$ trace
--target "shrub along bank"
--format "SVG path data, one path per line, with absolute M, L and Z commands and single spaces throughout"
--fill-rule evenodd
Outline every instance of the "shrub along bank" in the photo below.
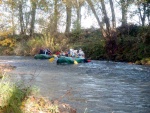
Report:
M 117 28 L 117 32 L 116 33 L 117 39 L 113 42 L 114 41 L 107 42 L 103 39 L 99 29 L 89 29 L 83 30 L 81 29 L 77 30 L 73 30 L 71 33 L 67 34 L 58 33 L 54 36 L 39 34 L 35 34 L 33 38 L 30 37 L 26 35 L 16 35 L 12 36 L 8 35 L 6 36 L 0 37 L 0 54 L 3 55 L 32 55 L 30 56 L 37 54 L 39 50 L 41 47 L 45 47 L 53 51 L 53 52 L 63 50 L 67 50 L 70 48 L 79 49 L 77 48 L 82 48 L 86 55 L 86 57 L 95 60 L 109 60 L 118 61 L 129 62 L 133 62 L 137 64 L 150 64 L 150 26 L 142 27 L 143 26 L 131 25 L 125 25 L 127 26 L 122 26 Z M 113 50 L 112 48 L 114 42 L 115 44 L 115 49 Z M 111 54 L 111 50 L 112 50 L 115 51 Z
M 102 37 L 101 39 L 101 35 L 96 32 L 98 30 L 92 31 L 92 30 L 83 36 L 83 32 L 80 33 L 80 35 L 76 36 L 76 38 L 80 38 L 80 44 L 79 41 L 71 42 L 74 47 L 81 47 L 85 51 L 86 57 L 93 59 L 100 60 L 109 60 L 127 62 L 132 62 L 138 64 L 146 64 L 150 65 L 150 26 L 144 27 L 139 26 L 135 25 L 128 25 L 126 26 L 122 26 L 117 28 L 117 32 L 116 33 L 117 37 L 116 42 L 114 53 L 110 55 L 108 52 L 108 49 L 110 50 L 112 49 L 111 44 L 114 42 L 106 42 Z M 75 37 L 70 37 L 74 39 Z M 108 46 L 109 48 L 107 48 Z

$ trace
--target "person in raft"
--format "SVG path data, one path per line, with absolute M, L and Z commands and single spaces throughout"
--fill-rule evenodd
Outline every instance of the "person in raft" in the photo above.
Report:
M 42 48 L 40 48 L 39 54 L 45 54 L 43 46 Z
M 39 54 L 51 55 L 53 53 L 48 49 L 41 48 Z
M 85 58 L 85 55 L 82 49 L 80 48 L 77 53 L 78 53 L 78 57 L 81 58 Z
M 58 50 L 55 54 L 58 56 L 60 56 L 61 52 L 59 51 Z
M 51 55 L 53 53 L 49 50 L 51 49 L 45 49 L 45 54 L 47 55 Z
M 71 57 L 75 57 L 74 49 L 70 49 L 69 52 L 69 56 Z

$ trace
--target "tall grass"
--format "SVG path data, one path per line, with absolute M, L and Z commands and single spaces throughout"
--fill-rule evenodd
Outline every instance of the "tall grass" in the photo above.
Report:
M 58 105 L 53 104 L 47 99 L 41 96 L 37 96 L 37 88 L 29 87 L 24 87 L 23 84 L 17 85 L 9 81 L 10 80 L 6 77 L 5 79 L 4 75 L 0 81 L 0 113 L 36 113 L 42 112 L 47 113 L 58 113 Z
M 29 95 L 31 91 L 31 88 L 21 88 L 21 87 L 14 84 L 9 81 L 7 77 L 3 76 L 2 80 L 1 78 L 0 87 L 0 112 L 5 113 L 22 113 L 21 109 L 20 108 L 21 105 L 23 100 L 25 99 L 25 97 Z

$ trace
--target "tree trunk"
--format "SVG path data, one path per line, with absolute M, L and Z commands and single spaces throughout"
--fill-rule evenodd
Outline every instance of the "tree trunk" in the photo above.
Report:
M 28 12 L 26 13 L 25 14 L 25 31 L 24 29 L 25 35 L 28 31 L 28 26 L 30 22 L 30 13 Z
M 150 12 L 148 11 L 147 17 L 148 21 L 148 25 L 150 26 Z
M 147 3 L 147 14 L 148 24 L 150 27 L 150 3 L 148 1 Z
M 110 59 L 114 60 L 116 56 L 115 53 L 116 55 L 117 45 L 116 40 L 117 36 L 116 35 L 116 31 L 113 29 L 112 31 L 110 24 L 109 18 L 108 18 L 105 5 L 104 0 L 101 0 L 102 11 L 104 16 L 104 21 L 106 25 L 106 34 L 107 32 L 106 37 L 106 42 L 104 43 L 106 43 L 105 47 L 107 52 L 108 58 L 109 59 Z
M 81 28 L 81 8 L 80 3 L 77 8 L 77 23 Z
M 128 2 L 127 1 L 129 0 L 125 1 L 127 0 L 121 0 L 121 4 L 122 14 L 122 26 L 128 25 L 127 24 L 127 12 L 128 6 Z
M 14 10 L 13 6 L 11 6 L 12 12 L 12 17 L 11 15 L 12 19 L 12 23 L 13 35 L 15 34 L 15 30 L 14 19 Z
M 138 8 L 139 11 L 140 17 L 142 24 L 143 27 L 145 24 L 146 12 L 146 4 L 144 3 L 142 4 L 141 4 L 143 8 L 142 11 L 139 5 Z M 143 15 L 142 13 L 143 11 Z
M 114 30 L 116 27 L 116 20 L 114 8 L 113 1 L 111 0 L 109 0 L 111 9 L 112 17 L 112 26 Z
M 97 21 L 101 31 L 104 38 L 106 37 L 106 35 L 105 31 L 103 27 L 103 24 L 100 20 L 96 12 L 92 2 L 91 0 L 86 0 L 90 7 Z
M 71 16 L 72 10 L 71 12 L 72 7 L 71 9 L 71 5 L 72 4 L 68 3 L 66 5 L 66 11 L 67 15 L 66 22 L 66 28 L 65 33 L 69 33 L 70 32 L 71 22 Z
M 150 4 L 148 2 L 147 4 L 147 14 L 148 24 L 150 27 Z
M 101 0 L 102 12 L 104 16 L 104 23 L 106 24 L 107 34 L 109 37 L 110 33 L 110 25 L 109 18 L 108 18 L 105 5 L 104 0 Z
M 53 22 L 54 20 L 53 26 L 54 27 L 53 30 L 54 28 L 53 33 L 54 35 L 57 31 L 58 21 L 58 0 L 54 0 L 54 19 Z
M 36 9 L 37 5 L 35 1 L 34 1 L 31 3 L 32 5 L 31 17 L 31 21 L 30 34 L 31 38 L 32 37 L 34 33 L 35 25 L 35 21 Z
M 21 31 L 20 34 L 24 34 L 24 26 L 23 13 L 22 4 L 23 6 L 22 1 L 20 1 L 19 4 L 19 14 L 20 26 Z

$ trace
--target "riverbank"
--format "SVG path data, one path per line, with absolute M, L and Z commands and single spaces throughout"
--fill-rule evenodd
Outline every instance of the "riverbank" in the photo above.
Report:
M 4 64 L 0 63 L 0 95 L 1 93 L 0 100 L 0 113 L 8 113 L 12 112 L 17 113 L 37 113 L 41 112 L 48 113 L 76 113 L 77 111 L 68 104 L 60 102 L 60 100 L 49 100 L 49 98 L 45 97 L 44 97 L 38 92 L 38 88 L 33 88 L 35 87 L 31 86 L 26 87 L 25 84 L 21 83 L 22 84 L 16 84 L 12 82 L 9 81 L 9 76 L 8 78 L 7 72 L 11 72 L 11 71 L 16 69 L 18 67 L 8 64 Z

